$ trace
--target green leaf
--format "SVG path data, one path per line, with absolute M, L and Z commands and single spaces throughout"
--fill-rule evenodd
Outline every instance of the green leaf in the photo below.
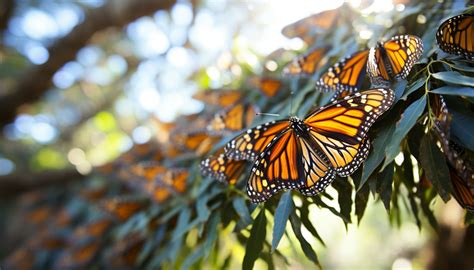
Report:
M 249 237 L 247 241 L 245 254 L 242 266 L 244 270 L 247 269 L 253 269 L 254 263 L 258 258 L 263 248 L 265 238 L 266 234 L 266 222 L 267 224 L 265 213 L 265 209 L 262 209 L 259 214 L 256 218 L 251 229 Z
M 285 231 L 287 221 L 291 212 L 292 212 L 294 208 L 293 199 L 292 201 L 291 191 L 286 191 L 281 197 L 278 205 L 275 211 L 274 222 L 273 232 L 272 245 L 271 251 L 274 252 L 278 245 Z
M 355 201 L 355 213 L 358 219 L 358 223 L 359 225 L 364 214 L 368 201 L 370 192 L 369 187 L 369 185 L 364 185 L 356 192 Z
M 244 199 L 240 197 L 238 197 L 233 200 L 233 206 L 237 213 L 240 217 L 245 226 L 249 224 L 252 223 L 252 218 L 250 214 L 247 206 Z
M 416 81 L 412 83 L 406 88 L 402 97 L 401 98 L 402 100 L 406 100 L 408 96 L 412 93 L 417 90 L 425 84 L 426 79 L 427 78 L 423 76 Z
M 332 186 L 337 190 L 338 194 L 338 201 L 341 215 L 344 216 L 345 220 L 346 220 L 350 221 L 348 223 L 351 223 L 351 219 L 352 199 L 352 187 L 347 178 L 343 178 L 337 177 L 337 179 L 333 182 Z M 347 222 L 345 222 L 346 226 L 346 230 L 347 229 Z
M 351 221 L 349 220 L 343 215 L 335 209 L 335 208 L 328 205 L 318 196 L 314 196 L 316 197 L 312 197 L 313 202 L 322 207 L 327 209 L 335 215 L 341 218 L 341 220 L 345 223 L 350 223 Z
M 302 234 L 301 229 L 301 223 L 298 217 L 294 211 L 290 215 L 290 221 L 293 231 L 295 234 L 306 257 L 316 264 L 317 267 L 321 269 L 321 266 L 318 259 L 317 255 L 311 246 L 307 241 Z
M 407 86 L 407 83 L 409 83 L 405 80 L 400 80 L 402 81 L 397 81 L 393 87 L 395 95 L 395 103 L 401 98 Z
M 309 210 L 306 204 L 303 207 L 299 208 L 300 212 L 300 219 L 305 228 L 324 246 L 326 246 L 326 245 L 321 237 L 318 233 L 316 229 L 313 225 L 311 221 L 309 219 Z
M 361 182 L 360 187 L 364 186 L 365 182 L 367 181 L 369 177 L 379 165 L 383 160 L 385 156 L 384 150 L 387 146 L 392 136 L 395 131 L 395 125 L 387 125 L 389 126 L 384 126 L 372 143 L 371 151 L 363 166 Z
M 462 85 L 474 87 L 474 81 L 472 77 L 463 75 L 458 72 L 452 71 L 443 71 L 445 72 L 440 72 L 432 74 L 433 77 L 442 81 L 452 84 Z
M 205 253 L 205 249 L 203 245 L 199 245 L 198 247 L 194 247 L 193 250 L 193 252 L 188 256 L 186 258 L 181 266 L 180 270 L 186 270 L 188 269 L 201 258 L 203 257 Z
M 181 238 L 183 234 L 187 231 L 191 216 L 191 212 L 189 208 L 185 207 L 180 213 L 177 223 L 176 228 L 173 232 L 173 240 L 177 240 Z
M 397 122 L 396 129 L 392 137 L 390 142 L 385 149 L 386 157 L 383 167 L 384 168 L 393 160 L 400 151 L 400 145 L 403 139 L 408 133 L 411 129 L 416 123 L 418 119 L 422 114 L 425 108 L 426 104 L 426 94 L 419 99 L 408 106 L 406 110 L 402 114 L 401 119 Z
M 474 97 L 474 88 L 470 87 L 466 87 L 448 86 L 444 86 L 430 91 L 431 93 L 449 95 L 454 95 L 461 96 Z
M 392 193 L 392 186 L 394 171 L 394 164 L 393 162 L 388 165 L 385 168 L 377 177 L 377 191 L 380 195 L 380 197 L 387 211 L 390 211 L 390 205 Z
M 216 240 L 218 235 L 218 230 L 217 230 L 219 222 L 221 221 L 220 212 L 216 212 L 216 213 L 212 215 L 206 227 L 207 231 L 206 237 L 206 241 L 204 245 L 204 251 L 205 249 L 204 257 L 207 258 Z
M 459 113 L 455 111 L 451 111 L 452 115 L 451 128 L 451 134 L 460 140 L 462 144 L 472 151 L 474 151 L 474 117 L 463 113 Z
M 423 138 L 421 142 L 420 149 L 420 163 L 426 174 L 426 176 L 432 183 L 437 192 L 446 203 L 450 197 L 449 195 L 451 190 L 452 190 L 451 185 L 449 173 L 445 158 L 443 154 L 437 146 L 435 141 L 431 137 L 428 132 Z

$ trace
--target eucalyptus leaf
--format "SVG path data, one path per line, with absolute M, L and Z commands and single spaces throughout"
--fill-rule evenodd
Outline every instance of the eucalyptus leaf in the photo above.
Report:
M 262 209 L 259 214 L 256 218 L 251 230 L 250 235 L 247 241 L 245 252 L 245 255 L 243 260 L 242 267 L 244 270 L 248 270 L 253 269 L 255 261 L 257 260 L 260 254 L 263 249 L 266 233 L 266 226 L 267 222 L 265 214 L 265 209 Z
M 242 222 L 247 225 L 251 223 L 252 223 L 252 218 L 250 214 L 249 210 L 245 202 L 245 200 L 240 197 L 238 197 L 234 199 L 232 203 L 234 208 L 241 219 Z
M 429 91 L 436 94 L 453 95 L 461 96 L 474 97 L 474 88 L 472 87 L 466 87 L 448 86 L 442 86 L 444 87 L 437 88 L 433 90 Z
M 446 203 L 450 198 L 449 194 L 452 189 L 451 186 L 450 178 L 448 169 L 444 155 L 436 145 L 435 141 L 432 138 L 428 132 L 423 138 L 421 142 L 420 149 L 420 164 L 426 173 L 426 177 L 430 180 L 440 196 Z
M 293 212 L 290 216 L 290 222 L 294 233 L 299 242 L 302 249 L 306 257 L 316 264 L 317 267 L 321 269 L 321 266 L 318 259 L 317 255 L 311 246 L 307 241 L 302 234 L 301 229 L 301 223 L 297 215 Z
M 272 247 L 271 249 L 273 253 L 278 246 L 279 243 L 284 233 L 286 228 L 286 224 L 290 214 L 294 210 L 294 206 L 291 194 L 291 191 L 286 191 L 281 197 L 278 205 L 275 211 L 272 243 Z
M 463 75 L 461 73 L 453 71 L 442 71 L 444 72 L 440 72 L 432 74 L 432 77 L 448 83 L 450 84 L 454 84 L 467 86 L 474 87 L 474 81 L 472 77 Z
M 392 161 L 400 151 L 400 145 L 402 141 L 411 129 L 416 123 L 419 118 L 422 114 L 425 108 L 426 104 L 426 94 L 419 99 L 410 104 L 402 114 L 401 119 L 397 122 L 395 132 L 394 132 L 390 142 L 385 149 L 385 161 L 383 167 L 384 168 Z

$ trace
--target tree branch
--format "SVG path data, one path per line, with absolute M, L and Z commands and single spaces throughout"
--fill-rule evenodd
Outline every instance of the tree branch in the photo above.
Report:
M 79 180 L 85 177 L 85 176 L 81 174 L 75 169 L 65 169 L 63 170 L 54 170 L 38 172 L 29 172 L 17 173 L 10 175 L 0 176 L 0 197 L 4 198 L 5 197 L 14 196 L 19 193 L 29 191 L 34 189 L 58 185 L 62 185 Z
M 77 52 L 85 46 L 94 33 L 112 27 L 121 27 L 136 19 L 153 13 L 158 10 L 169 9 L 177 0 L 123 0 L 121 1 L 110 1 L 104 6 L 100 8 L 91 10 L 87 13 L 83 22 L 75 27 L 69 34 L 59 40 L 49 48 L 49 53 L 50 57 L 47 62 L 39 66 L 33 66 L 20 77 L 22 79 L 8 93 L 0 97 L 0 128 L 13 120 L 18 110 L 22 105 L 36 101 L 47 91 L 51 84 L 52 77 L 56 71 L 69 61 L 74 60 Z
M 2 0 L 0 3 L 0 33 L 4 32 L 8 25 L 8 23 L 10 19 L 13 14 L 14 8 L 14 0 Z

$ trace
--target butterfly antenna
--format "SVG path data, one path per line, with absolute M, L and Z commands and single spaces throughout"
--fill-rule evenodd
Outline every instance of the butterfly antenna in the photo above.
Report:
M 289 113 L 291 117 L 293 114 L 293 97 L 294 91 L 292 90 L 290 90 L 290 108 Z
M 281 114 L 267 113 L 258 112 L 258 113 L 255 114 L 257 115 L 272 116 L 279 117 L 280 115 Z

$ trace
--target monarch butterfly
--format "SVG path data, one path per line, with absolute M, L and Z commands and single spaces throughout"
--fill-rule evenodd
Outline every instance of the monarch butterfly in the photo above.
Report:
M 117 219 L 118 221 L 123 222 L 127 220 L 132 216 L 143 209 L 148 206 L 147 202 L 143 200 L 131 198 L 127 198 L 115 197 L 117 198 L 106 199 L 102 200 L 99 204 L 99 208 L 108 213 Z
M 302 38 L 307 44 L 312 44 L 314 41 L 314 37 L 312 37 L 312 33 L 313 29 L 318 28 L 323 30 L 327 30 L 333 25 L 336 20 L 339 10 L 333 9 L 314 14 L 307 17 L 299 20 L 291 24 L 284 27 L 281 32 L 285 36 L 289 38 L 293 38 L 298 37 Z
M 75 245 L 65 250 L 55 263 L 54 269 L 76 269 L 83 268 L 90 264 L 97 255 L 102 245 L 102 239 L 92 239 L 88 241 L 76 243 Z
M 248 159 L 255 160 L 247 186 L 247 193 L 253 202 L 261 202 L 266 200 L 282 189 L 297 189 L 305 195 L 313 195 L 321 191 L 334 180 L 336 173 L 341 176 L 346 176 L 352 174 L 366 158 L 370 145 L 366 137 L 368 130 L 377 118 L 390 108 L 394 99 L 393 91 L 389 89 L 371 89 L 356 93 L 343 99 L 333 101 L 328 105 L 315 110 L 303 120 L 293 117 L 284 120 L 274 121 L 250 129 L 236 137 L 227 144 L 225 148 L 226 155 L 233 159 Z
M 286 66 L 283 71 L 284 74 L 297 75 L 304 75 L 309 76 L 314 74 L 319 67 L 323 66 L 326 62 L 325 55 L 329 48 L 326 47 L 322 48 L 316 48 L 303 55 L 299 56 Z
M 245 167 L 245 161 L 239 160 L 234 160 L 229 158 L 224 154 L 222 150 L 202 161 L 200 165 L 200 169 L 202 174 L 206 176 L 209 176 L 219 181 L 234 185 L 238 179 L 242 173 Z
M 231 132 L 239 131 L 249 126 L 252 122 L 255 116 L 259 111 L 258 107 L 254 105 L 250 104 L 239 103 L 239 104 L 224 110 L 216 114 L 207 127 L 207 129 L 211 134 L 224 135 Z
M 453 54 L 459 55 L 463 56 L 467 58 L 474 58 L 474 14 L 462 14 L 450 18 L 442 23 L 438 29 L 436 33 L 436 39 L 439 46 L 442 50 L 448 53 Z
M 187 180 L 190 173 L 184 169 L 174 168 L 166 171 L 166 172 L 158 174 L 153 181 L 146 183 L 144 188 L 146 193 L 151 194 L 152 199 L 159 203 L 166 201 L 170 196 L 176 193 L 184 193 L 187 188 Z
M 423 50 L 423 42 L 419 37 L 411 35 L 393 36 L 388 42 L 379 42 L 376 47 L 370 48 L 367 65 L 367 72 L 373 87 L 386 86 L 389 81 L 393 78 L 398 79 L 406 79 L 413 66 L 421 57 Z
M 449 117 L 447 107 L 442 96 L 437 94 L 430 96 L 431 109 L 434 115 L 434 129 L 439 139 L 441 148 L 445 154 L 446 158 L 453 190 L 453 196 L 462 207 L 473 213 L 474 213 L 474 176 L 473 165 L 462 147 L 449 139 Z
M 386 42 L 379 42 L 375 47 L 368 50 L 359 51 L 349 56 L 344 58 L 328 69 L 328 71 L 321 75 L 320 79 L 316 83 L 316 89 L 324 92 L 329 91 L 337 91 L 336 96 L 340 98 L 359 90 L 368 71 L 373 85 L 374 86 L 386 85 L 389 80 L 393 77 L 397 79 L 405 79 L 411 70 L 414 63 L 419 60 L 423 51 L 423 45 L 421 39 L 415 36 L 408 35 L 402 36 L 395 36 Z
M 193 98 L 201 101 L 209 105 L 217 106 L 222 107 L 227 107 L 232 105 L 238 102 L 242 97 L 242 92 L 237 90 L 210 90 L 199 92 L 193 95 Z
M 321 75 L 320 79 L 316 83 L 316 89 L 324 92 L 331 91 L 337 91 L 349 93 L 360 90 L 361 85 L 366 74 L 366 66 L 368 58 L 369 50 L 362 50 L 344 58 L 328 69 L 328 71 Z
M 220 136 L 211 136 L 207 133 L 205 129 L 201 130 L 198 130 L 180 133 L 175 134 L 172 141 L 178 148 L 184 151 L 193 151 L 196 155 L 200 156 L 205 154 L 210 151 L 215 143 L 220 140 Z
M 107 253 L 106 258 L 109 265 L 114 269 L 119 269 L 130 268 L 134 267 L 136 263 L 142 249 L 145 243 L 144 237 L 138 234 L 134 233 L 128 235 L 119 241 L 115 242 L 110 251 Z
M 164 173 L 157 176 L 157 179 L 156 177 L 158 183 L 163 183 L 172 188 L 179 193 L 183 193 L 186 191 L 187 185 L 187 181 L 189 174 L 187 170 L 179 168 L 172 168 L 174 169 L 170 169 Z
M 96 238 L 101 236 L 112 227 L 113 223 L 113 220 L 107 217 L 105 217 L 87 223 L 83 225 L 76 228 L 72 234 L 70 243 L 73 243 L 83 239 Z
M 282 88 L 283 85 L 281 81 L 273 78 L 267 77 L 261 77 L 255 76 L 249 80 L 250 84 L 261 92 L 268 97 L 273 97 L 277 95 Z
M 468 185 L 465 180 L 464 181 L 455 168 L 448 164 L 449 171 L 454 193 L 453 194 L 454 197 L 459 204 L 470 212 L 474 214 L 474 191 Z

